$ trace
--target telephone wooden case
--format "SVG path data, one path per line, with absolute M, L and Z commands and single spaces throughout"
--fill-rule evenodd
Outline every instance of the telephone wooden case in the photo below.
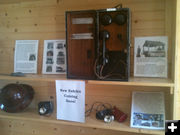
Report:
M 67 78 L 84 79 L 91 79 L 110 80 L 114 80 L 127 81 L 129 77 L 129 67 L 130 29 L 130 12 L 128 8 L 115 8 L 111 9 L 98 10 L 78 11 L 70 11 L 66 12 L 66 34 L 67 56 Z

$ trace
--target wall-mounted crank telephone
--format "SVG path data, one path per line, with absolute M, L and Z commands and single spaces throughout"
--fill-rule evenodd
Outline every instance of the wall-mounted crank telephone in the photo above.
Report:
M 113 8 L 97 10 L 72 11 L 66 12 L 66 34 L 67 56 L 67 78 L 82 79 L 89 79 L 108 80 L 112 80 L 127 81 L 129 77 L 129 67 L 130 33 L 129 29 L 130 27 L 130 12 L 128 8 L 122 8 L 122 6 L 117 6 L 120 8 Z M 72 38 L 74 35 L 81 35 L 76 38 Z M 87 36 L 91 34 L 93 36 Z

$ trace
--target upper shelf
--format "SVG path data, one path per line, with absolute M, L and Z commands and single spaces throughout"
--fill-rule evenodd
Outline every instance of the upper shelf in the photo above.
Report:
M 164 131 L 162 130 L 150 130 L 144 129 L 132 128 L 128 125 L 130 125 L 129 119 L 122 123 L 119 123 L 115 121 L 111 123 L 104 123 L 103 121 L 95 119 L 95 114 L 91 114 L 91 116 L 90 117 L 86 117 L 86 119 L 85 123 L 72 122 L 60 120 L 56 120 L 56 113 L 53 113 L 50 117 L 42 116 L 38 115 L 37 110 L 35 109 L 27 109 L 26 111 L 19 113 L 5 113 L 7 112 L 0 111 L 0 118 L 2 118 L 20 120 L 39 122 L 43 122 L 57 124 L 61 124 L 71 126 L 87 127 L 91 128 L 106 129 L 120 131 L 130 132 L 147 134 L 164 135 Z
M 87 84 L 92 84 L 109 85 L 117 85 L 134 86 L 148 86 L 165 87 L 174 87 L 174 84 L 172 80 L 167 78 L 146 78 L 134 77 L 130 77 L 129 81 L 128 82 L 122 81 L 109 81 L 91 80 L 85 80 Z M 67 80 L 66 75 L 38 75 L 28 74 L 24 77 L 16 77 L 5 75 L 0 75 L 0 80 L 6 80 L 27 81 L 47 81 L 54 82 L 56 80 Z M 67 79 L 70 80 L 74 80 L 72 79 Z
M 134 77 L 130 77 L 129 81 L 128 82 L 120 81 L 103 81 L 89 80 L 88 83 L 91 84 L 103 84 L 116 85 L 137 86 L 151 86 L 166 87 L 173 87 L 174 85 L 173 81 L 171 79 L 163 78 L 146 78 Z

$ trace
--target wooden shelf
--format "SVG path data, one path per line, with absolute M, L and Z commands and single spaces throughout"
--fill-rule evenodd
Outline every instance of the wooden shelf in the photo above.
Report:
M 23 81 L 21 80 L 26 81 L 43 81 L 52 82 L 56 80 L 67 80 L 66 75 L 62 74 L 64 75 L 40 75 L 30 74 L 26 74 L 25 77 L 17 77 L 6 75 L 0 75 L 0 79 L 3 80 L 12 80 Z
M 110 81 L 92 80 L 87 80 L 86 83 L 88 84 L 92 84 L 109 85 L 117 85 L 134 86 L 147 86 L 164 87 L 174 87 L 174 84 L 172 80 L 171 79 L 161 78 L 144 78 L 130 77 L 129 81 L 128 82 L 122 81 Z M 45 81 L 54 82 L 56 80 L 67 80 L 66 75 L 34 75 L 28 74 L 24 77 L 16 77 L 5 75 L 0 75 L 0 80 L 8 80 L 25 81 Z M 67 79 L 70 80 L 74 80 L 72 79 Z
M 146 78 L 134 77 L 130 77 L 129 81 L 128 82 L 120 81 L 103 81 L 89 80 L 88 83 L 91 84 L 100 84 L 115 85 L 119 85 L 134 86 L 150 86 L 165 87 L 173 87 L 174 85 L 173 81 L 171 79 L 161 78 Z
M 0 112 L 0 118 L 15 120 L 24 120 L 38 122 L 42 122 L 54 124 L 61 124 L 71 126 L 76 126 L 93 128 L 104 129 L 119 131 L 132 132 L 136 133 L 151 134 L 160 135 L 164 135 L 164 131 L 162 130 L 152 130 L 142 129 L 132 128 L 128 125 L 130 125 L 129 120 L 130 122 L 129 118 L 126 122 L 122 123 L 119 123 L 115 121 L 111 123 L 104 123 L 103 121 L 95 119 L 95 115 L 91 114 L 91 117 L 87 117 L 85 123 L 72 122 L 60 120 L 56 120 L 56 115 L 54 112 L 50 117 L 42 116 L 38 115 L 38 114 L 37 110 L 33 109 L 28 109 L 24 112 L 18 113 L 8 113 L 1 111 Z

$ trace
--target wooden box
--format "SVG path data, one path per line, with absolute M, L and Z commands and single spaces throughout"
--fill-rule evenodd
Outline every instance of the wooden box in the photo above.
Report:
M 86 79 L 90 79 L 113 80 L 120 80 L 127 81 L 129 77 L 129 64 L 130 66 L 129 58 L 130 52 L 129 54 L 130 42 L 130 12 L 128 8 L 114 8 L 110 9 L 98 10 L 76 11 L 70 11 L 66 12 L 66 32 L 67 54 L 67 64 L 68 62 L 67 71 L 67 78 Z

